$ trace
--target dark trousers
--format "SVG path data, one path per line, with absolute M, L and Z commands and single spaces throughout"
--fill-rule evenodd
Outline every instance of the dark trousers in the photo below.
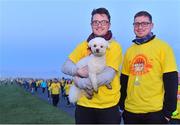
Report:
M 36 85 L 35 90 L 37 93 L 37 88 L 38 88 Z
M 50 97 L 50 92 L 47 86 L 47 90 L 48 98 Z
M 69 99 L 69 95 L 65 95 L 66 101 L 67 101 L 67 105 L 71 104 L 70 103 Z
M 59 101 L 59 94 L 52 94 L 52 98 L 53 106 L 57 107 L 57 105 Z
M 170 124 L 180 124 L 180 119 L 171 119 L 170 122 Z
M 121 115 L 119 111 L 119 107 L 118 106 L 114 106 L 109 108 L 102 109 L 90 108 L 84 107 L 77 105 L 76 104 L 75 114 L 75 118 L 76 124 L 120 124 L 121 120 Z
M 45 88 L 43 86 L 42 91 L 43 94 L 45 92 Z
M 165 118 L 162 111 L 155 112 L 145 113 L 136 114 L 136 113 L 129 112 L 125 110 L 123 114 L 124 124 L 167 124 L 168 122 Z

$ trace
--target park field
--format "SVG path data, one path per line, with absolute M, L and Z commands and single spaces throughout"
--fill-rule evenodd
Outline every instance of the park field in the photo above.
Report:
M 63 124 L 73 124 L 75 123 L 74 119 L 65 112 L 53 106 L 48 104 L 48 102 L 41 100 L 35 95 L 36 96 L 33 96 L 20 87 L 16 85 L 1 85 L 0 88 L 0 124 Z

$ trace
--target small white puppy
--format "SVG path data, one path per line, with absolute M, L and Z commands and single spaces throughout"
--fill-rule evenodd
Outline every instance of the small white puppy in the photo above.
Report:
M 92 84 L 92 86 L 95 92 L 98 92 L 97 78 L 97 74 L 101 73 L 104 69 L 106 65 L 106 60 L 105 56 L 106 50 L 109 46 L 109 43 L 105 39 L 100 37 L 97 37 L 89 41 L 88 45 L 91 49 L 92 54 L 91 55 L 84 58 L 79 61 L 76 65 L 79 68 L 81 68 L 85 66 L 88 66 L 88 74 Z M 69 93 L 69 98 L 70 102 L 75 103 L 80 97 L 82 93 L 83 93 L 81 89 L 80 89 L 74 85 L 72 86 L 71 87 Z M 107 85 L 106 84 L 107 88 L 111 88 L 111 85 Z

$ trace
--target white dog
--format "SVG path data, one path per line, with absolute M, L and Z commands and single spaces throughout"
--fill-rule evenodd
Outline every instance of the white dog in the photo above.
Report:
M 109 46 L 108 41 L 107 42 L 104 38 L 98 37 L 95 38 L 89 41 L 88 45 L 91 49 L 92 53 L 91 55 L 84 58 L 79 61 L 76 65 L 79 68 L 81 68 L 85 66 L 88 66 L 88 74 L 92 84 L 92 86 L 95 92 L 98 92 L 97 78 L 97 74 L 101 73 L 104 69 L 106 65 L 106 60 L 105 56 L 106 50 Z M 69 93 L 69 98 L 70 102 L 74 103 L 79 99 L 82 94 L 83 93 L 81 89 L 80 89 L 74 85 L 72 86 L 71 87 Z M 110 84 L 105 86 L 107 86 L 107 88 L 111 89 L 111 85 Z

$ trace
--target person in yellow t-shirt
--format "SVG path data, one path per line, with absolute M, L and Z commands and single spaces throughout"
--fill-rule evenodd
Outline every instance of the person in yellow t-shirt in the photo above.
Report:
M 48 102 L 50 100 L 51 96 L 50 90 L 49 87 L 51 86 L 52 82 L 52 80 L 50 79 L 46 82 L 48 83 L 47 88 Z
M 49 90 L 51 93 L 52 100 L 53 106 L 57 107 L 57 105 L 59 101 L 60 88 L 60 84 L 59 84 L 57 79 L 56 79 L 51 83 L 51 87 L 50 85 Z
M 65 91 L 65 95 L 67 103 L 67 105 L 70 105 L 69 96 L 69 92 L 70 88 L 72 85 L 72 81 L 69 79 L 68 79 L 64 87 Z
M 110 20 L 110 14 L 106 8 L 100 8 L 92 10 L 92 14 L 91 21 L 92 33 L 85 41 L 81 42 L 69 56 L 68 60 L 65 63 L 62 68 L 62 72 L 69 75 L 74 76 L 74 84 L 81 89 L 84 89 L 89 96 L 93 98 L 89 99 L 84 95 L 81 96 L 76 105 L 75 114 L 75 120 L 76 124 L 120 124 L 121 119 L 121 115 L 119 111 L 119 106 L 118 106 L 120 95 L 120 82 L 119 78 L 120 74 L 120 66 L 122 62 L 122 49 L 120 45 L 117 41 L 112 38 L 112 32 L 109 30 L 111 25 Z M 93 92 L 92 86 L 89 78 L 88 77 L 88 67 L 86 66 L 77 70 L 76 63 L 78 62 L 83 58 L 88 56 L 92 53 L 88 46 L 88 42 L 95 37 L 101 37 L 109 42 L 109 48 L 106 52 L 106 66 L 103 72 L 97 75 L 98 93 Z M 105 85 L 109 84 L 109 82 L 113 89 L 108 89 Z
M 62 77 L 61 81 L 60 79 L 61 92 L 61 97 L 64 98 L 65 98 L 65 93 L 64 89 L 65 83 L 66 81 L 64 77 Z
M 178 76 L 176 63 L 174 54 L 172 48 L 165 42 L 157 38 L 151 31 L 153 27 L 152 16 L 146 11 L 139 11 L 134 17 L 134 33 L 136 34 L 136 38 L 133 40 L 134 44 L 128 48 L 125 54 L 122 68 L 121 79 L 121 94 L 120 105 L 121 109 L 125 109 L 123 115 L 125 125 L 126 124 L 163 124 L 168 123 L 171 117 L 172 113 L 176 110 L 178 81 Z

